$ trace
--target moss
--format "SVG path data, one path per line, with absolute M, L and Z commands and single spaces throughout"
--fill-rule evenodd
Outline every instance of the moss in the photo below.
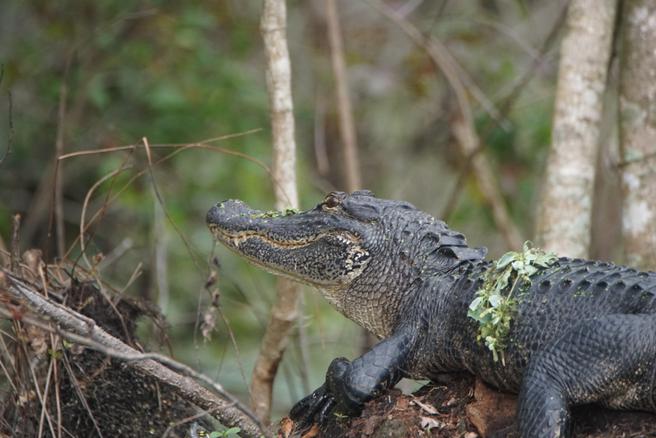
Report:
M 283 210 L 277 211 L 279 210 L 272 210 L 250 215 L 250 218 L 254 219 L 282 217 L 294 215 L 299 213 L 299 209 L 288 208 Z

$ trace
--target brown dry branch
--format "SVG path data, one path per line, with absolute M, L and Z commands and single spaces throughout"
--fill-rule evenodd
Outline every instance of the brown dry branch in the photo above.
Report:
M 0 281 L 3 293 L 7 294 L 13 299 L 23 303 L 36 314 L 46 319 L 45 321 L 28 315 L 21 315 L 23 323 L 36 326 L 48 332 L 55 333 L 76 344 L 80 344 L 104 354 L 110 357 L 126 361 L 131 367 L 142 372 L 174 390 L 181 398 L 207 411 L 211 411 L 218 421 L 231 427 L 239 427 L 243 436 L 256 437 L 268 434 L 251 411 L 213 380 L 170 358 L 157 353 L 141 353 L 110 334 L 95 324 L 93 320 L 44 296 L 33 286 L 4 269 L 0 269 Z M 0 312 L 4 317 L 13 318 L 13 313 L 8 309 L 0 308 Z M 209 387 L 201 386 L 194 379 L 201 381 Z
M 4 151 L 0 157 L 0 165 L 2 165 L 11 152 L 12 145 L 15 132 L 14 133 L 13 118 L 13 109 L 12 96 L 11 91 L 7 90 L 8 116 L 8 130 L 6 147 Z M 4 78 L 4 64 L 0 64 L 0 86 Z
M 260 25 L 266 56 L 266 78 L 270 107 L 272 130 L 273 156 L 273 181 L 277 209 L 298 208 L 295 166 L 295 148 L 293 106 L 291 90 L 291 68 L 286 37 L 286 7 L 285 0 L 265 0 Z M 273 382 L 293 328 L 299 314 L 300 294 L 300 286 L 287 279 L 277 279 L 277 295 L 252 375 L 251 394 L 254 409 L 258 417 L 265 423 L 269 423 Z
M 20 236 L 21 214 L 15 214 L 12 219 L 12 238 L 11 242 L 10 265 L 12 271 L 17 271 L 20 261 Z
M 61 260 L 65 251 L 65 229 L 64 218 L 63 195 L 63 185 L 62 181 L 64 177 L 63 168 L 63 164 L 57 160 L 55 168 L 53 189 L 54 193 L 53 199 L 54 203 L 54 208 L 55 230 L 57 249 L 57 255 Z M 65 119 L 68 95 L 67 74 L 70 63 L 70 55 L 66 64 L 64 77 L 60 86 L 55 146 L 55 157 L 63 156 L 64 151 Z
M 2 235 L 0 235 L 0 266 L 9 266 L 10 262 L 10 260 L 9 253 Z
M 653 116 L 653 110 L 656 105 L 656 58 L 653 51 L 656 46 L 656 23 L 654 19 L 656 12 L 656 6 L 652 0 L 627 0 L 622 9 L 623 36 L 620 91 L 620 123 L 622 158 L 623 222 L 624 256 L 628 264 L 645 269 L 656 269 L 656 159 L 656 122 Z
M 362 187 L 359 165 L 357 139 L 348 87 L 348 81 L 344 55 L 343 43 L 337 7 L 336 0 L 326 0 L 325 3 L 332 64 L 336 90 L 337 108 L 339 120 L 339 129 L 345 165 L 346 189 L 349 193 Z
M 505 119 L 523 90 L 534 77 L 536 70 L 544 64 L 545 59 L 561 28 L 565 20 L 567 8 L 567 3 L 563 3 L 551 29 L 545 38 L 535 57 L 533 57 L 523 74 L 518 77 L 499 101 L 499 111 Z M 460 168 L 458 176 L 449 195 L 446 197 L 446 201 L 440 216 L 443 220 L 448 221 L 455 208 L 462 190 L 465 185 L 465 181 L 471 170 L 473 158 L 482 150 L 483 143 L 465 159 Z M 481 127 L 483 137 L 490 132 L 491 124 L 487 123 L 482 129 Z
M 569 6 L 561 49 L 552 134 L 552 143 L 547 163 L 544 190 L 540 201 L 536 232 L 538 244 L 546 250 L 570 257 L 587 257 L 589 248 L 593 189 L 604 95 L 618 0 L 572 0 Z
M 495 223 L 502 234 L 506 244 L 510 248 L 520 248 L 523 241 L 520 231 L 510 216 L 490 163 L 482 152 L 478 152 L 481 148 L 481 142 L 475 128 L 473 114 L 468 95 L 468 88 L 461 79 L 463 70 L 444 45 L 436 37 L 425 38 L 417 28 L 398 14 L 392 9 L 380 2 L 371 0 L 368 2 L 399 27 L 414 43 L 425 51 L 438 69 L 442 72 L 455 93 L 460 111 L 460 117 L 453 122 L 453 134 L 464 158 L 472 156 L 473 172 L 480 190 L 486 201 L 490 205 Z
M 214 138 L 194 143 L 184 144 L 166 144 L 150 145 L 150 149 L 174 149 L 174 151 L 153 162 L 152 166 L 157 166 L 171 159 L 180 153 L 190 149 L 201 149 L 245 159 L 257 165 L 270 175 L 271 173 L 269 167 L 261 161 L 244 153 L 212 145 L 210 143 L 253 133 L 259 131 L 259 129 Z M 81 220 L 80 232 L 67 251 L 64 257 L 68 257 L 90 227 L 102 218 L 110 205 L 131 186 L 134 181 L 149 172 L 148 167 L 137 172 L 121 187 L 113 194 L 111 190 L 106 194 L 106 198 L 101 207 L 88 221 Z M 59 160 L 63 160 L 83 156 L 119 152 L 131 152 L 145 146 L 141 145 L 128 145 L 99 150 L 87 150 L 70 153 L 60 157 Z M 95 183 L 86 196 L 85 204 L 88 204 L 92 193 L 103 183 L 108 180 L 113 180 L 112 178 L 131 167 L 127 162 L 127 157 L 122 166 L 108 174 Z M 82 247 L 85 243 L 80 243 Z M 84 253 L 84 247 L 81 252 Z M 87 209 L 83 207 L 83 211 Z

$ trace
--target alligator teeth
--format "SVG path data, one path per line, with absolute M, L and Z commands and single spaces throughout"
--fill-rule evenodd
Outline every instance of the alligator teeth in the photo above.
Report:
M 336 232 L 331 232 L 309 236 L 301 239 L 284 241 L 273 238 L 264 234 L 253 231 L 246 231 L 235 233 L 228 232 L 216 226 L 210 225 L 210 229 L 214 235 L 216 239 L 220 240 L 238 247 L 252 238 L 257 238 L 274 247 L 287 248 L 287 249 L 300 248 L 307 246 L 322 238 L 332 235 L 340 242 L 346 245 L 351 245 L 357 243 L 359 239 L 349 234 L 345 236 Z

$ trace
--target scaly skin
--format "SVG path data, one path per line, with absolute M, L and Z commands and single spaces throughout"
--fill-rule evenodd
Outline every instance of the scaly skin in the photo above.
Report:
M 343 358 L 334 359 L 327 372 L 326 383 L 291 409 L 291 417 L 305 427 L 334 411 L 356 415 L 364 403 L 396 384 L 403 377 L 428 380 L 442 372 L 467 370 L 502 390 L 519 392 L 518 424 L 522 438 L 570 437 L 570 406 L 594 402 L 618 409 L 656 410 L 656 275 L 606 263 L 562 258 L 532 276 L 530 284 L 520 285 L 521 293 L 504 353 L 505 363 L 495 362 L 489 349 L 477 341 L 478 323 L 467 316 L 467 309 L 491 264 L 484 260 L 486 249 L 468 247 L 463 236 L 407 203 L 376 198 L 368 191 L 349 194 L 334 192 L 315 208 L 298 214 L 263 214 L 236 200 L 219 203 L 208 212 L 207 222 L 215 237 L 229 248 L 265 269 L 317 287 L 338 310 L 383 340 L 368 352 L 351 362 Z

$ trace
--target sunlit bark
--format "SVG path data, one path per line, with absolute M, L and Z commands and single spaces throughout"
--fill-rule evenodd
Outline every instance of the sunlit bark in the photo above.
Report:
M 557 90 L 552 132 L 552 143 L 548 161 L 537 225 L 537 241 L 545 249 L 570 257 L 587 257 L 589 248 L 592 199 L 595 165 L 598 149 L 601 115 L 617 5 L 617 0 L 573 0 L 569 7 L 565 33 L 561 48 Z
M 624 5 L 623 16 L 623 35 L 620 95 L 622 165 L 623 213 L 623 232 L 625 257 L 628 264 L 644 269 L 656 269 L 656 3 L 652 0 L 627 0 Z

